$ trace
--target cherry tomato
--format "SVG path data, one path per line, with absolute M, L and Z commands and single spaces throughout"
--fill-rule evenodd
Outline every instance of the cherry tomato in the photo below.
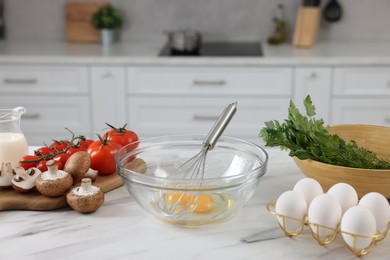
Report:
M 112 142 L 118 143 L 122 146 L 138 141 L 138 137 L 136 133 L 130 130 L 125 129 L 127 124 L 126 124 L 122 127 L 116 128 L 113 126 L 106 123 L 106 124 L 112 129 L 105 133 L 104 137 L 102 138 L 107 138 Z M 138 145 L 138 143 L 134 143 L 134 148 L 131 149 L 135 149 Z
M 65 140 L 59 140 L 61 141 L 54 140 L 54 141 L 49 147 L 56 150 L 57 151 L 63 151 L 70 143 L 69 141 Z
M 99 140 L 95 141 L 89 145 L 87 152 L 91 155 L 91 161 L 90 168 L 97 170 L 99 175 L 108 175 L 114 173 L 116 169 L 116 165 L 114 157 L 116 153 L 122 146 L 119 144 L 110 141 L 106 138 L 103 138 L 98 134 Z
M 38 161 L 41 157 L 42 156 L 34 155 L 26 155 L 21 158 L 19 165 L 25 169 L 26 170 L 27 170 L 32 167 L 36 167 L 38 165 L 39 161 Z M 34 162 L 32 162 L 32 161 L 36 161 Z
M 48 171 L 48 168 L 46 164 L 47 162 L 47 160 L 42 160 L 44 161 L 39 162 L 37 166 L 36 167 L 42 172 Z M 58 162 L 56 162 L 57 167 L 59 170 L 63 170 L 64 166 L 59 160 Z
M 57 162 L 57 166 L 59 170 L 62 170 L 66 162 L 71 155 L 72 154 L 66 153 L 61 153 L 63 154 L 59 154 L 55 156 L 54 157 L 53 159 Z
M 69 147 L 71 148 L 67 149 L 66 153 L 71 155 L 75 153 L 75 152 L 82 151 L 84 151 L 80 148 L 76 147 Z
M 50 154 L 55 153 L 55 150 L 49 147 L 41 147 L 36 150 L 34 152 L 35 155 L 41 156 Z
M 46 163 L 48 161 L 44 160 L 41 160 L 43 161 L 40 161 L 36 167 L 42 172 L 44 172 L 48 170 Z
M 56 164 L 57 164 L 57 168 L 60 170 L 63 170 L 64 169 L 64 165 L 61 161 L 57 161 Z
M 88 151 L 87 150 L 90 144 L 94 142 L 95 141 L 90 139 L 86 139 L 81 141 L 80 140 L 79 145 L 80 149 L 84 151 Z

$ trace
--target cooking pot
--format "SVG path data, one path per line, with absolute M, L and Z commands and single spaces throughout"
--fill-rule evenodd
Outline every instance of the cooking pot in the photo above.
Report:
M 179 30 L 175 31 L 170 31 L 166 32 L 166 33 L 168 37 L 168 46 L 170 49 L 172 53 L 179 54 L 199 54 L 202 42 L 202 38 L 201 33 L 195 30 Z

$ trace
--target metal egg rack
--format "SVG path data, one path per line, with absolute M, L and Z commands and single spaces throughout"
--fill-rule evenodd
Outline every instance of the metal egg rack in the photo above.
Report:
M 356 234 L 340 230 L 340 224 L 335 228 L 333 228 L 309 222 L 306 214 L 303 219 L 299 219 L 292 217 L 276 213 L 275 208 L 276 200 L 273 200 L 267 203 L 267 210 L 272 214 L 276 216 L 281 219 L 282 224 L 278 220 L 278 224 L 286 236 L 291 237 L 296 236 L 302 233 L 305 226 L 308 226 L 311 234 L 318 244 L 322 246 L 327 245 L 333 242 L 336 238 L 338 233 L 352 236 L 353 242 L 353 247 L 344 241 L 348 249 L 352 251 L 355 256 L 363 256 L 369 253 L 374 248 L 375 244 L 383 240 L 387 235 L 388 231 L 390 227 L 390 221 L 388 224 L 387 229 L 383 232 L 378 232 L 371 236 Z M 357 241 L 362 238 L 367 239 L 371 239 L 370 244 L 366 248 L 360 249 L 357 248 Z M 293 230 L 289 230 L 286 228 L 287 224 L 287 220 L 299 222 L 300 224 L 299 228 Z M 323 234 L 325 230 L 331 231 L 330 234 L 325 235 L 321 236 L 321 231 Z

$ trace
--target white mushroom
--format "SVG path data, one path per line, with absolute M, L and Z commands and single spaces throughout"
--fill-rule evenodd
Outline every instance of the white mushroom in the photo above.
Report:
M 91 178 L 83 178 L 81 182 L 81 186 L 72 189 L 67 195 L 67 201 L 70 206 L 75 210 L 81 213 L 89 213 L 93 212 L 99 208 L 103 204 L 104 200 L 104 194 L 100 187 L 95 186 L 91 185 Z
M 96 170 L 91 169 L 93 168 L 89 168 L 88 172 L 84 175 L 84 178 L 89 178 L 93 181 L 91 182 L 95 181 L 98 175 L 98 171 Z
M 96 172 L 95 177 L 93 180 L 96 179 L 97 171 L 90 169 L 91 157 L 87 152 L 83 151 L 79 151 L 71 155 L 66 162 L 64 167 L 64 171 L 65 171 L 72 175 L 73 181 L 73 185 L 79 183 L 82 178 L 87 177 L 85 176 L 89 171 L 92 176 L 93 177 L 94 172 Z
M 64 171 L 58 169 L 56 162 L 53 160 L 49 160 L 46 164 L 49 170 L 40 174 L 36 180 L 36 187 L 39 192 L 46 196 L 52 197 L 64 195 L 71 187 L 73 183 L 72 176 L 68 173 Z
M 14 176 L 14 171 L 13 173 L 11 162 L 2 162 L 2 163 L 0 171 L 0 188 L 3 188 L 12 186 L 12 180 Z
M 34 188 L 35 186 L 36 181 L 37 177 L 41 174 L 41 171 L 37 168 L 33 167 L 29 168 L 26 172 L 23 167 L 18 167 L 14 169 L 15 175 L 13 179 L 12 180 L 12 186 L 16 191 L 21 192 L 27 192 Z

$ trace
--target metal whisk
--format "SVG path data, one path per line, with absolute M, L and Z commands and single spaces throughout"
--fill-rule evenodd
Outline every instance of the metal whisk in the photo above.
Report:
M 199 193 L 192 191 L 202 185 L 202 181 L 204 177 L 207 153 L 212 150 L 220 137 L 236 112 L 237 106 L 237 102 L 228 105 L 224 110 L 204 140 L 202 148 L 197 154 L 186 161 L 178 168 L 183 174 L 183 179 L 194 180 L 193 182 L 189 182 L 186 186 L 177 187 L 183 190 L 187 188 L 190 192 L 173 192 L 169 193 L 165 192 L 161 192 L 157 205 L 164 215 L 171 216 L 180 217 L 195 210 L 199 203 Z

